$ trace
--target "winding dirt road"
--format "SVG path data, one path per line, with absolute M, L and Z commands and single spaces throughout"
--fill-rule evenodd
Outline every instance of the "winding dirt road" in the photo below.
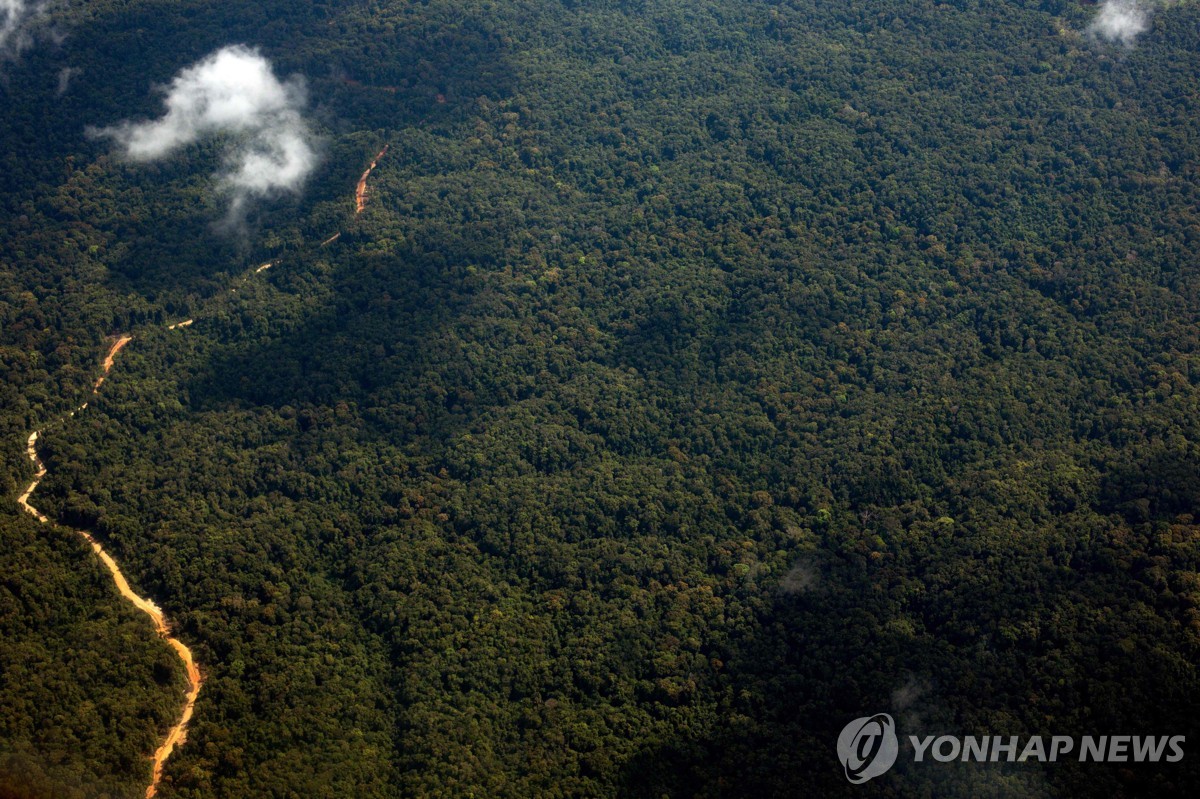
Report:
M 371 172 L 377 165 L 378 161 L 382 159 L 386 154 L 389 146 L 385 145 L 361 176 L 356 187 L 355 195 L 356 203 L 356 214 L 360 213 L 365 209 L 367 185 L 367 181 Z
M 112 369 L 116 355 L 132 340 L 132 336 L 128 335 L 124 335 L 117 338 L 111 346 L 103 361 L 102 374 L 98 377 L 93 386 L 93 394 L 98 393 L 99 389 Z
M 186 732 L 202 683 L 202 677 L 189 648 L 171 634 L 170 624 L 159 607 L 154 602 L 135 593 L 128 583 L 118 564 L 103 548 L 99 541 L 86 530 L 75 531 L 88 541 L 99 558 L 109 571 L 120 594 L 138 609 L 150 617 L 158 634 L 172 647 L 185 665 L 189 683 L 189 689 L 180 719 L 170 730 L 165 740 L 153 755 L 152 780 L 145 793 L 146 799 L 154 798 L 162 775 L 163 765 L 174 749 L 186 740 Z M 38 456 L 37 445 L 40 433 L 36 430 L 28 437 L 27 454 L 36 469 L 33 481 L 17 500 L 21 508 L 42 523 L 51 523 L 48 518 L 29 503 L 29 499 L 47 473 L 46 467 Z M 103 372 L 93 385 L 93 394 L 97 393 L 112 367 L 117 354 L 132 340 L 132 336 L 126 335 L 115 339 L 103 362 Z M 87 407 L 86 402 L 67 416 L 73 416 Z
M 151 618 L 156 631 L 174 650 L 185 666 L 189 687 L 180 717 L 153 755 L 152 779 L 145 792 L 146 799 L 151 799 L 156 795 L 165 763 L 175 749 L 186 741 L 186 734 L 203 681 L 202 676 L 190 649 L 171 633 L 171 625 L 161 610 L 153 601 L 137 594 L 130 586 L 118 564 L 93 535 L 86 530 L 76 530 L 89 544 L 110 573 L 121 596 Z M 36 470 L 33 480 L 18 499 L 19 507 L 43 524 L 49 524 L 51 520 L 28 501 L 47 473 L 47 469 L 39 457 L 37 447 L 40 431 L 29 434 L 26 453 Z M 133 338 L 130 334 L 115 338 L 103 360 L 101 374 L 93 384 L 93 395 L 97 394 L 113 366 L 116 357 Z M 367 181 L 372 171 L 389 150 L 385 145 L 361 176 L 355 191 L 356 215 L 365 209 Z M 193 318 L 167 325 L 171 331 L 193 325 Z M 252 273 L 257 274 L 277 265 L 280 261 L 269 261 L 255 268 Z M 71 418 L 88 407 L 87 401 L 62 418 Z M 319 246 L 325 246 L 337 240 L 341 234 L 337 231 Z

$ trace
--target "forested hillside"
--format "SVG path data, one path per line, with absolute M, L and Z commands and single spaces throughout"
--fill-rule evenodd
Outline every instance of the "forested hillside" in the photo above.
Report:
M 1183 735 L 1200 742 L 1200 258 L 1200 4 L 1162 5 L 1136 40 L 1111 42 L 1088 30 L 1098 8 L 1077 2 L 648 0 L 352 2 L 103 0 L 49 5 L 0 72 L 0 797 L 137 797 L 149 782 L 149 756 L 177 714 L 186 687 L 178 659 L 117 593 L 74 528 L 93 531 L 139 590 L 163 606 L 206 677 L 186 741 L 168 760 L 158 797 L 375 797 L 1192 796 L 1200 755 L 1158 764 L 904 764 L 868 785 L 850 786 L 833 746 L 849 719 L 889 711 L 904 730 L 981 735 Z M 303 111 L 319 159 L 303 190 L 257 200 L 234 222 L 214 181 L 228 160 L 224 133 L 147 164 L 123 156 L 113 126 L 162 114 L 164 89 L 180 71 L 232 43 L 257 48 L 281 78 L 303 77 Z M 14 501 L 32 478 L 25 437 L 38 428 L 47 473 L 36 506 L 64 527 L 38 527 Z M 55 422 L 89 396 L 109 334 L 135 336 L 84 413 Z M 384 145 L 359 214 L 355 182 Z

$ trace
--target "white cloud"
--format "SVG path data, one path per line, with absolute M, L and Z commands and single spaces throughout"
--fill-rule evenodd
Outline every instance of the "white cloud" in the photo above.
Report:
M 57 43 L 61 43 L 61 38 L 53 28 L 46 25 L 47 12 L 56 0 L 0 0 L 0 61 L 14 59 L 24 50 L 33 44 L 35 35 L 44 36 Z
M 60 97 L 66 93 L 73 78 L 84 70 L 80 68 L 64 67 L 58 72 L 58 83 L 56 92 L 56 96 Z
M 160 159 L 193 142 L 222 135 L 230 138 L 226 169 L 219 177 L 220 186 L 231 195 L 231 212 L 239 215 L 249 199 L 298 191 L 316 163 L 316 154 L 311 144 L 312 136 L 301 113 L 305 100 L 303 86 L 297 79 L 282 83 L 275 76 L 270 63 L 257 51 L 239 45 L 220 49 L 194 65 L 181 71 L 165 89 L 166 114 L 154 121 L 128 122 L 98 132 L 116 140 L 129 160 L 146 162 Z
M 20 48 L 23 35 L 22 27 L 28 10 L 24 0 L 0 0 L 0 55 L 10 55 L 10 47 L 13 54 Z
M 929 691 L 929 686 L 919 680 L 913 675 L 909 675 L 904 684 L 893 691 L 892 698 L 892 707 L 897 711 L 907 711 L 914 706 L 919 699 Z
M 780 581 L 779 587 L 784 593 L 795 594 L 804 593 L 814 589 L 819 584 L 819 574 L 815 564 L 805 557 L 793 565 Z
M 1138 0 L 1105 0 L 1101 4 L 1097 15 L 1089 27 L 1089 31 L 1095 35 L 1113 42 L 1118 42 L 1125 45 L 1131 45 L 1137 37 L 1149 28 L 1152 9 Z

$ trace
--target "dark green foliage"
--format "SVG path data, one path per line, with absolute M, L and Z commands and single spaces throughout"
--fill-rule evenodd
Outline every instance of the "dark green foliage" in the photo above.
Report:
M 4 440 L 9 494 L 28 477 L 23 435 L 81 400 L 106 332 L 137 333 L 87 413 L 47 431 L 39 506 L 54 519 L 94 529 L 193 647 L 208 677 L 187 742 L 169 762 L 162 797 L 621 796 L 1187 796 L 1198 780 L 1194 756 L 1159 766 L 907 765 L 863 788 L 846 783 L 832 745 L 846 720 L 886 709 L 911 733 L 1197 735 L 1200 633 L 1196 247 L 1198 6 L 1165 9 L 1135 50 L 1110 48 L 1080 35 L 1093 10 L 1073 3 L 430 2 L 426 3 L 97 3 L 62 17 L 78 27 L 59 52 L 31 52 L 8 89 L 0 237 Z M 326 158 L 304 197 L 263 207 L 239 239 L 213 234 L 218 209 L 204 182 L 220 154 L 206 145 L 146 170 L 114 162 L 80 127 L 157 111 L 145 87 L 231 40 L 261 45 L 283 73 L 306 74 Z M 13 731 L 20 757 L 68 763 L 28 770 L 33 786 L 127 783 L 146 741 L 112 734 L 104 762 L 89 762 Z M 97 682 L 92 694 L 121 708 L 179 676 L 147 652 L 138 689 Z M 89 68 L 60 105 L 44 105 L 63 59 Z M 353 182 L 385 142 L 364 214 L 353 216 Z M 71 633 L 63 621 L 28 624 L 53 647 Z M 70 657 L 45 657 L 48 680 L 72 681 Z M 38 688 L 5 685 L 4 707 L 26 707 Z M 60 563 L 55 594 L 82 590 Z M 42 656 L 13 648 L 14 670 Z M 124 57 L 136 36 L 145 62 Z
M 173 723 L 184 693 L 174 654 L 157 639 L 149 621 L 117 596 L 109 575 L 78 535 L 13 516 L 0 517 L 5 545 L 0 591 L 0 696 L 4 696 L 4 711 L 0 716 L 0 797 L 59 797 L 142 796 L 150 775 L 148 756 L 158 744 L 160 733 Z

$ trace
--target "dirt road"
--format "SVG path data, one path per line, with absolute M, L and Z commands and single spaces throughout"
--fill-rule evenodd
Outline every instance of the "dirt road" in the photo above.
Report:
M 77 530 L 78 534 L 88 541 L 101 561 L 110 572 L 121 596 L 150 617 L 158 634 L 171 646 L 183 662 L 188 676 L 189 688 L 180 719 L 169 731 L 165 740 L 153 755 L 152 780 L 146 791 L 146 799 L 150 799 L 155 796 L 165 762 L 175 748 L 186 740 L 186 732 L 202 683 L 202 677 L 189 648 L 172 635 L 169 622 L 161 610 L 155 603 L 133 591 L 116 561 L 103 548 L 99 541 L 87 531 Z M 34 479 L 17 500 L 21 508 L 42 523 L 50 523 L 49 519 L 28 501 L 47 473 L 47 469 L 38 456 L 37 447 L 40 431 L 35 431 L 28 437 L 27 454 L 36 469 Z M 97 393 L 112 367 L 117 354 L 132 340 L 132 336 L 124 335 L 114 340 L 103 362 L 103 372 L 94 384 L 93 393 Z M 87 407 L 85 403 L 67 416 L 73 416 Z

